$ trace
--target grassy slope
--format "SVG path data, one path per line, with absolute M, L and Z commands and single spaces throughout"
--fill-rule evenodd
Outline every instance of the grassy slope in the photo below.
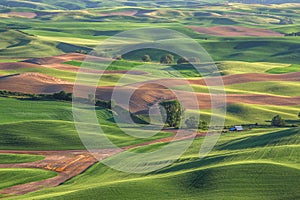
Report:
M 238 104 L 227 105 L 227 110 L 225 124 L 227 126 L 231 126 L 241 124 L 254 124 L 256 123 L 264 125 L 270 125 L 270 120 L 276 115 L 281 115 L 290 125 L 295 124 L 300 125 L 300 121 L 299 121 L 297 116 L 299 112 L 300 106 L 279 106 L 259 105 L 243 104 Z M 205 121 L 209 122 L 211 118 L 211 110 L 201 110 L 200 115 L 201 113 L 201 119 Z M 187 110 L 188 113 L 199 113 L 198 111 L 192 110 Z
M 237 84 L 226 86 L 226 91 L 227 93 L 244 94 L 242 93 L 249 94 L 257 93 L 260 94 L 269 94 L 283 96 L 299 96 L 300 94 L 299 95 L 300 84 L 297 82 L 293 82 L 276 81 L 272 82 L 253 82 L 249 83 Z
M 137 70 L 144 71 L 151 74 L 143 75 L 137 75 L 125 74 L 127 75 L 119 74 L 105 74 L 101 75 L 101 80 L 100 78 L 99 86 L 114 86 L 118 82 L 118 85 L 122 85 L 127 84 L 134 83 L 145 80 L 145 78 L 150 79 L 167 77 L 175 77 L 173 76 L 179 73 L 174 73 L 175 70 L 165 66 L 154 63 L 146 63 L 134 61 L 129 61 L 123 60 L 125 61 L 118 61 L 107 68 L 102 63 L 93 65 L 91 69 L 104 70 Z M 18 74 L 22 73 L 31 72 L 45 74 L 51 76 L 70 82 L 75 82 L 77 77 L 77 73 L 73 71 L 61 70 L 51 68 L 43 67 L 37 67 L 35 68 L 26 68 L 14 69 L 0 70 L 0 74 L 3 75 Z M 99 79 L 99 75 L 95 74 L 86 74 L 84 81 L 84 83 L 89 84 L 94 82 L 95 78 Z M 81 67 L 82 61 L 71 61 L 64 64 L 67 64 Z M 118 81 L 122 78 L 122 81 Z
M 233 61 L 223 61 L 217 63 L 218 68 L 222 74 L 227 75 L 237 74 L 252 73 L 265 73 L 265 72 L 274 68 L 278 68 L 279 69 L 291 66 L 288 64 L 277 63 L 261 62 L 253 62 Z
M 299 159 L 299 129 L 277 129 L 272 130 L 268 129 L 259 129 L 236 134 L 226 134 L 222 136 L 212 152 L 205 158 L 201 160 L 197 159 L 199 148 L 204 139 L 196 139 L 191 147 L 182 157 L 179 161 L 168 167 L 154 173 L 138 175 L 123 173 L 110 169 L 102 164 L 98 164 L 94 166 L 85 173 L 69 181 L 60 187 L 44 190 L 23 196 L 23 199 L 37 198 L 42 199 L 78 199 L 82 198 L 101 199 L 188 199 L 199 199 L 199 197 L 206 199 L 217 199 L 221 196 L 225 199 L 295 199 L 299 198 L 298 190 L 300 189 L 298 184 L 300 176 Z M 142 147 L 135 150 L 139 152 L 153 151 L 162 145 L 153 145 L 150 147 Z M 122 153 L 114 158 L 121 159 Z
M 297 193 L 299 189 L 299 131 L 295 129 L 280 132 L 264 130 L 224 135 L 213 152 L 208 157 L 201 161 L 197 160 L 197 151 L 203 139 L 197 139 L 194 146 L 175 164 L 159 172 L 142 176 L 117 172 L 99 164 L 93 167 L 84 174 L 59 187 L 45 190 L 19 198 L 23 199 L 27 198 L 80 199 L 86 198 L 97 199 L 171 199 L 195 198 L 215 199 L 221 196 L 225 199 L 276 199 L 298 199 Z M 175 20 L 171 23 L 160 24 L 140 23 L 140 19 L 126 18 L 119 22 L 95 22 L 91 23 L 74 21 L 75 18 L 61 15 L 46 22 L 36 20 L 14 19 L 3 20 L 5 24 L 14 23 L 28 26 L 26 32 L 35 34 L 41 37 L 35 38 L 14 32 L 2 32 L 5 39 L 0 42 L 4 47 L 13 46 L 2 50 L 0 55 L 9 56 L 38 56 L 59 54 L 69 48 L 73 50 L 78 48 L 63 47 L 59 45 L 64 40 L 72 44 L 92 46 L 106 37 L 119 31 L 147 26 L 166 27 L 179 30 L 194 36 L 211 53 L 215 60 L 238 60 L 262 62 L 299 63 L 299 38 L 227 38 L 209 37 L 194 33 L 177 23 L 183 23 L 190 25 L 183 19 Z M 4 148 L 16 148 L 12 143 L 19 142 L 19 148 L 29 148 L 33 145 L 41 145 L 36 148 L 43 149 L 56 148 L 60 149 L 81 148 L 80 142 L 75 135 L 70 107 L 61 102 L 25 102 L 1 98 L 0 116 L 1 136 L 5 135 Z M 263 122 L 279 113 L 285 118 L 295 120 L 300 107 L 285 107 L 238 105 L 232 105 L 229 109 L 227 120 L 227 124 Z M 226 22 L 238 25 L 242 22 L 251 27 L 258 21 L 258 26 L 267 27 L 283 32 L 290 32 L 298 29 L 294 26 L 279 26 L 267 24 L 271 19 L 263 20 L 264 16 L 258 17 L 252 17 L 250 21 L 231 19 L 220 20 L 215 18 L 191 19 L 193 25 L 217 25 Z M 108 124 L 112 134 L 116 134 L 115 128 L 109 121 L 110 115 L 105 111 L 99 111 L 98 115 Z M 118 133 L 116 140 L 121 145 L 133 144 L 130 138 Z M 270 65 L 263 63 L 250 65 L 260 70 L 273 70 Z M 145 148 L 138 148 L 139 152 L 156 149 L 159 144 Z M 234 73 L 247 72 L 244 68 L 240 68 L 238 72 L 234 72 L 233 67 L 224 73 Z M 32 42 L 26 43 L 15 39 L 20 37 L 29 38 Z M 250 7 L 237 5 L 238 11 L 244 12 Z M 123 18 L 114 18 L 109 17 L 102 20 L 121 20 Z M 161 22 L 169 17 L 162 16 L 156 22 Z M 23 135 L 24 131 L 32 137 L 28 138 Z M 232 93 L 241 88 L 232 88 Z M 204 37 L 208 37 L 208 41 L 200 40 Z M 67 143 L 62 142 L 60 138 L 64 138 Z M 74 40 L 79 34 L 81 39 Z M 288 67 L 277 65 L 273 67 Z M 278 73 L 278 68 L 276 72 L 272 71 L 269 73 Z M 73 80 L 70 75 L 67 80 Z M 219 13 L 226 12 L 219 9 Z M 131 21 L 124 24 L 124 20 Z M 288 68 L 286 72 L 294 69 Z M 259 112 L 261 117 L 256 117 Z M 215 12 L 216 8 L 210 8 Z M 268 88 L 262 88 L 263 92 Z M 79 5 L 76 1 L 72 3 Z M 140 56 L 134 59 L 139 60 Z M 286 92 L 291 94 L 290 90 Z
M 16 169 L 13 168 L 9 169 L 0 169 L 0 174 L 1 178 L 5 180 L 5 182 L 1 182 L 0 185 L 0 189 L 6 188 L 12 186 L 26 183 L 38 181 L 45 179 L 51 178 L 57 175 L 57 174 L 58 173 L 49 171 L 37 169 Z
M 287 67 L 283 68 L 273 68 L 267 71 L 268 73 L 277 74 L 289 73 L 294 72 L 299 72 L 300 70 L 300 65 L 298 64 L 294 64 Z
M 63 52 L 59 50 L 54 47 L 58 44 L 49 42 L 44 42 L 35 38 L 35 37 L 27 35 L 17 31 L 12 30 L 8 30 L 6 31 L 1 31 L 1 38 L 0 42 L 1 46 L 1 56 L 6 56 L 6 57 L 10 56 L 12 57 L 16 55 L 18 55 L 18 57 L 29 57 L 29 55 L 32 55 L 33 57 L 38 56 L 45 56 L 48 54 L 58 54 Z M 36 50 L 38 49 L 39 51 Z
M 101 86 L 110 86 L 114 85 L 122 77 L 122 81 L 118 85 L 134 83 L 141 81 L 144 81 L 145 79 L 178 77 L 200 77 L 199 73 L 195 71 L 193 67 L 184 65 L 180 66 L 175 65 L 171 67 L 166 66 L 155 63 L 146 63 L 139 61 L 130 61 L 124 60 L 122 61 L 117 61 L 107 68 L 107 67 L 100 63 L 91 65 L 92 69 L 105 70 L 138 70 L 147 72 L 150 75 L 126 75 L 126 77 L 119 74 L 106 74 L 102 75 L 101 82 L 98 84 Z M 293 65 L 277 63 L 255 62 L 227 61 L 218 62 L 217 66 L 221 74 L 225 75 L 249 73 L 266 73 L 264 72 L 277 74 L 282 73 L 296 72 L 299 71 L 299 65 Z M 69 71 L 43 67 L 38 67 L 36 68 L 23 68 L 11 70 L 0 70 L 0 74 L 5 75 L 23 73 L 28 72 L 32 72 L 44 74 L 58 78 L 64 80 L 71 82 L 76 82 L 76 72 Z M 63 64 L 66 64 L 81 67 L 83 62 L 79 61 L 70 61 Z M 195 86 L 196 90 L 202 91 L 202 89 Z M 89 78 L 97 77 L 91 74 Z M 87 78 L 84 82 L 88 83 L 90 82 Z M 140 60 L 140 57 L 136 57 L 135 56 L 136 60 Z
M 281 96 L 289 97 L 290 96 L 299 96 L 299 89 L 300 85 L 298 82 L 280 81 L 264 81 L 260 82 L 253 82 L 236 84 L 228 85 L 225 86 L 225 90 L 227 94 L 267 94 Z M 207 86 L 194 85 L 190 85 L 192 86 L 194 91 L 197 92 L 204 93 L 208 93 L 209 91 Z M 178 90 L 183 90 L 187 87 L 185 86 L 176 86 L 171 88 Z M 216 90 L 219 87 L 215 87 Z
M 0 63 L 3 62 L 17 62 L 21 60 L 13 59 L 2 59 L 1 61 L 0 59 Z
M 239 60 L 251 62 L 267 62 L 288 63 L 292 63 L 296 64 L 299 63 L 299 40 L 297 39 L 294 40 L 277 38 L 257 38 L 253 39 L 249 38 L 243 39 L 234 39 L 226 41 L 218 41 L 201 43 L 204 47 L 212 56 L 216 60 L 232 60 L 230 61 Z
M 21 58 L 24 57 L 45 57 L 51 55 L 56 55 L 64 53 L 73 52 L 77 50 L 84 49 L 84 47 L 77 46 L 74 42 L 74 45 L 68 44 L 65 42 L 56 40 L 56 41 L 47 40 L 42 38 L 39 38 L 35 36 L 26 34 L 25 32 L 21 32 L 17 30 L 3 29 L 0 28 L 0 33 L 1 37 L 0 42 L 1 45 L 0 54 L 1 57 L 15 57 L 16 55 Z
M 0 124 L 5 124 L 23 122 L 29 121 L 28 122 L 39 120 L 54 120 L 69 121 L 69 122 L 73 120 L 72 113 L 72 109 L 71 104 L 65 102 L 45 101 L 38 101 L 20 100 L 8 98 L 0 98 L 1 104 L 0 111 L 1 109 L 0 116 Z
M 0 98 L 1 104 L 0 113 L 0 137 L 1 149 L 36 150 L 57 150 L 80 149 L 84 149 L 73 122 L 71 103 L 50 101 L 39 101 L 19 100 L 8 98 Z M 168 137 L 173 134 L 162 132 L 150 138 L 140 139 L 136 139 L 124 133 L 115 123 L 111 122 L 112 115 L 110 111 L 102 109 L 96 110 L 96 112 L 106 136 L 119 146 L 127 146 L 161 138 Z M 137 131 L 129 127 L 126 130 L 133 133 L 137 132 Z M 96 133 L 92 133 L 87 130 L 86 135 L 91 137 Z M 102 144 L 98 143 L 101 148 L 108 148 Z M 150 131 L 146 133 L 152 134 L 154 132 Z
M 44 157 L 42 156 L 34 155 L 18 154 L 0 154 L 0 164 L 4 164 L 21 163 L 32 162 L 44 159 Z

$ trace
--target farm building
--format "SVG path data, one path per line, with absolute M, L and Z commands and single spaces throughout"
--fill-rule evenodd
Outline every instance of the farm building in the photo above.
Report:
M 244 130 L 243 126 L 235 126 L 231 128 L 230 127 L 229 131 L 243 131 Z

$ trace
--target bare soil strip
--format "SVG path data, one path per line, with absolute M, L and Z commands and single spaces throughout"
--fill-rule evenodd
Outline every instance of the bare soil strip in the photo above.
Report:
M 0 190 L 0 194 L 11 195 L 22 195 L 27 193 L 36 191 L 44 188 L 48 188 L 57 186 L 74 177 L 86 171 L 89 167 L 102 160 L 106 158 L 117 154 L 123 151 L 138 147 L 145 146 L 153 144 L 190 139 L 206 136 L 206 133 L 196 133 L 188 131 L 185 131 L 178 133 L 178 130 L 169 129 L 164 131 L 173 133 L 175 136 L 152 141 L 130 146 L 125 147 L 121 149 L 111 149 L 95 150 L 91 153 L 87 151 L 82 150 L 64 151 L 29 151 L 7 150 L 0 150 L 0 153 L 11 154 L 24 154 L 41 155 L 46 156 L 44 160 L 29 163 L 9 164 L 0 164 L 0 168 L 38 168 L 58 172 L 58 176 L 45 180 L 41 181 L 28 183 L 14 186 Z
M 36 13 L 32 12 L 11 12 L 7 13 L 9 16 L 22 17 L 26 18 L 31 19 L 35 18 L 37 15 Z
M 100 62 L 104 60 L 108 60 L 107 58 L 97 57 L 95 57 L 83 54 L 75 53 L 72 53 L 68 54 L 64 54 L 59 56 L 55 56 L 42 58 L 36 58 L 25 60 L 21 62 L 8 62 L 0 63 L 0 70 L 14 70 L 24 68 L 40 68 L 44 67 L 49 68 L 66 71 L 78 72 L 80 70 L 85 73 L 100 74 L 122 74 L 139 75 L 143 75 L 148 74 L 147 72 L 136 70 L 105 70 L 89 69 L 70 65 L 66 64 L 62 64 L 65 62 L 76 60 L 82 61 L 86 59 L 90 61 L 98 61 Z
M 196 94 L 200 109 L 207 109 L 211 108 L 211 95 L 206 93 L 192 93 L 187 91 L 171 90 L 165 87 L 169 87 L 187 84 L 187 80 L 175 79 L 162 79 L 159 80 L 144 82 L 141 87 L 137 88 L 131 98 L 130 110 L 134 113 L 147 111 L 150 106 L 162 100 L 168 100 L 175 99 L 176 95 L 180 97 L 186 108 L 193 109 L 198 109 L 195 102 L 191 102 L 191 96 Z M 34 94 L 42 94 L 53 93 L 62 91 L 71 92 L 73 91 L 73 83 L 68 82 L 46 75 L 34 73 L 27 73 L 19 75 L 0 77 L 0 90 L 6 90 L 10 91 Z M 271 95 L 245 94 L 226 94 L 227 104 L 244 103 L 262 105 L 289 106 L 293 106 L 300 105 L 300 97 L 287 97 Z M 233 84 L 256 81 L 300 81 L 300 72 L 295 73 L 278 75 L 254 74 L 247 74 L 227 76 L 223 77 L 224 84 Z M 127 95 L 135 85 L 131 85 L 116 87 L 99 87 L 96 93 L 96 97 L 103 100 L 110 100 L 113 91 L 117 91 L 122 94 Z M 190 84 L 206 85 L 203 79 L 197 80 L 189 80 Z M 208 81 L 210 85 L 219 84 L 218 82 L 214 82 L 214 78 L 205 81 Z M 83 86 L 82 90 L 88 89 L 88 86 Z M 161 86 L 162 83 L 165 86 Z
M 291 72 L 293 73 L 277 74 L 272 74 L 252 73 L 240 74 L 228 75 L 220 77 L 211 77 L 201 78 L 193 80 L 183 79 L 171 79 L 173 78 L 160 79 L 153 81 L 145 81 L 144 84 L 149 84 L 156 83 L 161 84 L 168 87 L 172 87 L 176 86 L 189 84 L 207 86 L 229 85 L 253 82 L 279 81 L 289 81 L 293 82 L 293 81 L 297 82 L 300 81 L 300 72 Z M 132 84 L 132 86 L 141 85 L 141 83 L 136 83 L 138 84 Z M 219 82 L 221 78 L 222 82 Z
M 9 62 L 7 63 L 0 63 L 0 70 L 13 70 L 25 68 L 35 68 L 42 67 L 36 64 L 23 62 Z
M 45 188 L 53 187 L 57 186 L 75 176 L 80 174 L 97 162 L 105 158 L 116 154 L 120 152 L 119 150 L 108 149 L 100 150 L 94 155 L 98 158 L 97 159 L 87 151 L 20 151 L 0 150 L 0 153 L 10 154 L 23 154 L 42 155 L 46 158 L 43 160 L 30 163 L 10 164 L 0 164 L 0 168 L 37 168 L 59 172 L 58 176 L 46 180 L 18 185 L 6 188 L 0 191 L 1 194 L 12 195 L 20 195 L 39 190 Z
M 222 26 L 206 27 L 190 26 L 188 27 L 200 33 L 217 36 L 233 37 L 242 36 L 254 36 L 259 37 L 278 36 L 276 37 L 284 36 L 284 34 L 278 33 L 274 31 L 266 29 L 258 28 L 251 28 L 239 26 Z
M 86 59 L 88 55 L 76 53 L 68 53 L 70 54 L 66 54 L 55 56 L 40 58 L 36 58 L 25 60 L 24 62 L 36 64 L 41 65 L 47 64 L 60 63 L 66 62 L 74 60 L 78 60 L 82 61 Z M 97 57 L 95 57 L 95 59 L 100 59 Z
M 71 92 L 73 87 L 73 84 L 56 78 L 51 76 L 46 75 L 37 73 L 25 73 L 21 74 L 15 74 L 8 76 L 4 76 L 0 77 L 0 90 L 5 90 L 15 92 L 19 92 L 31 94 L 53 93 L 61 91 L 66 91 Z
M 300 105 L 300 96 L 294 97 L 286 97 L 269 95 L 247 94 L 228 94 L 225 96 L 221 94 L 214 94 L 216 95 L 205 93 L 194 93 L 182 91 L 176 91 L 171 92 L 170 90 L 166 89 L 152 89 L 142 90 L 138 89 L 131 98 L 132 100 L 130 107 L 131 112 L 135 113 L 139 113 L 148 112 L 149 106 L 159 102 L 162 100 L 172 100 L 177 98 L 175 96 L 179 97 L 181 102 L 185 108 L 190 109 L 211 109 L 212 97 L 213 97 L 215 107 L 222 106 L 224 98 L 226 98 L 226 103 L 229 104 L 244 103 L 258 105 L 263 105 L 286 106 L 295 106 Z M 194 94 L 199 103 L 191 101 L 191 96 L 192 98 Z M 176 92 L 176 96 L 173 93 Z
M 228 85 L 244 83 L 253 82 L 275 81 L 300 81 L 300 72 L 293 72 L 295 73 L 277 74 L 264 74 L 254 73 L 240 74 L 230 75 L 224 76 L 222 77 L 224 85 Z M 213 85 L 211 86 L 218 85 L 219 83 L 215 81 L 219 79 L 213 78 L 206 78 L 204 81 L 203 79 L 195 80 L 188 81 L 192 84 L 206 85 L 206 84 L 205 80 L 207 81 L 208 85 Z

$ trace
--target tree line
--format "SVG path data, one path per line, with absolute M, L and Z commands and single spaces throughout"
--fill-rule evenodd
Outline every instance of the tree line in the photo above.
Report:
M 160 104 L 160 110 L 167 127 L 175 128 L 179 128 L 181 124 L 182 117 L 184 113 L 184 109 L 178 100 L 172 100 L 168 101 L 162 101 Z M 73 94 L 62 91 L 56 93 L 50 94 L 26 94 L 18 92 L 0 91 L 0 97 L 8 97 L 15 96 L 24 98 L 28 98 L 34 100 L 52 100 L 69 101 L 73 101 Z M 112 109 L 113 103 L 110 101 L 105 101 L 98 99 L 96 99 L 94 95 L 90 94 L 87 98 L 77 98 L 80 102 L 89 104 L 94 105 L 101 108 Z M 184 122 L 187 129 L 193 129 L 208 130 L 208 123 L 204 121 L 198 120 L 193 115 Z M 271 122 L 271 126 L 279 127 L 283 127 L 287 126 L 287 122 L 279 115 L 277 115 L 272 118 Z M 298 116 L 300 120 L 300 113 L 299 111 Z

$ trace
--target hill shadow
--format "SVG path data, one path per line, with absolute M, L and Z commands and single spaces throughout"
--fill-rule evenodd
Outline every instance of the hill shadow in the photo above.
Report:
M 233 150 L 251 148 L 279 145 L 282 144 L 282 145 L 291 143 L 290 142 L 291 138 L 293 138 L 292 141 L 299 140 L 299 136 L 300 130 L 299 128 L 294 128 L 286 130 L 285 130 L 262 135 L 258 136 L 251 136 L 247 138 L 240 140 L 236 141 L 231 141 L 218 146 L 216 149 L 221 150 Z

